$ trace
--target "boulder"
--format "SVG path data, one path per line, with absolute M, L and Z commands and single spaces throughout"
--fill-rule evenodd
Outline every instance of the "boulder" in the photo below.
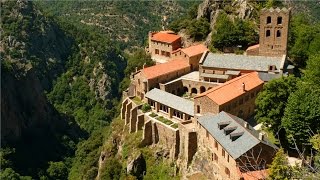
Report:
M 142 154 L 140 153 L 139 155 L 134 158 L 128 163 L 127 168 L 127 174 L 130 174 L 136 177 L 138 178 L 136 179 L 143 179 L 143 177 L 146 171 L 146 162 Z

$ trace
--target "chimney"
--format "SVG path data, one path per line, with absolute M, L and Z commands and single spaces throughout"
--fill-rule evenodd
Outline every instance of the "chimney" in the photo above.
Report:
M 244 93 L 245 91 L 245 83 L 242 83 L 242 87 Z
M 261 132 L 259 134 L 259 139 L 260 141 L 264 141 L 264 138 L 265 134 Z
M 248 122 L 244 122 L 244 127 L 248 129 L 249 127 Z
M 138 70 L 138 67 L 135 67 L 135 72 L 139 71 Z
M 143 70 L 146 66 L 146 63 L 143 64 Z

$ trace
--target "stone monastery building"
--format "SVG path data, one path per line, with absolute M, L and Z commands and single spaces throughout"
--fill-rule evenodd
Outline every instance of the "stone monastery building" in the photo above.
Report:
M 156 145 L 167 151 L 171 160 L 179 163 L 179 169 L 190 170 L 194 164 L 201 163 L 203 167 L 200 172 L 209 179 L 263 179 L 267 177 L 267 169 L 273 158 L 278 148 L 267 140 L 264 133 L 256 130 L 249 124 L 254 114 L 255 100 L 263 85 L 272 79 L 290 74 L 294 66 L 288 65 L 286 55 L 287 51 L 288 25 L 290 13 L 288 9 L 262 9 L 260 20 L 260 37 L 259 44 L 248 48 L 244 55 L 210 53 L 207 48 L 201 44 L 185 47 L 181 46 L 181 37 L 169 31 L 149 32 L 149 45 L 148 50 L 153 60 L 157 62 L 156 66 L 146 67 L 132 74 L 130 87 L 125 91 L 121 111 L 121 117 L 131 133 L 143 130 L 142 145 Z

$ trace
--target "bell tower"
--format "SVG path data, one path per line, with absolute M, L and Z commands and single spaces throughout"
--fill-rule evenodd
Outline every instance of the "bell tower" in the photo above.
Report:
M 282 8 L 283 9 L 278 8 L 274 9 L 275 8 L 271 8 L 269 9 L 262 9 L 260 17 L 260 21 L 259 44 L 259 55 L 268 56 L 279 56 L 286 55 L 287 53 L 287 48 L 288 34 L 290 15 L 290 9 Z

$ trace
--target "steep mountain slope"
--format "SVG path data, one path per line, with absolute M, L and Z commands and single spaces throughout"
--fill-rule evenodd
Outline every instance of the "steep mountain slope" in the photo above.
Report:
M 54 20 L 45 16 L 34 6 L 33 2 L 21 1 L 6 1 L 1 3 L 2 20 L 1 63 L 1 140 L 2 144 L 1 157 L 1 162 L 10 162 L 0 166 L 4 169 L 12 168 L 20 174 L 40 178 L 40 176 L 47 176 L 46 171 L 49 161 L 60 161 L 73 156 L 78 142 L 83 139 L 88 137 L 88 133 L 105 125 L 113 116 L 114 98 L 118 97 L 118 85 L 122 78 L 125 65 L 125 60 L 117 49 L 112 47 L 109 41 L 90 30 L 84 28 L 80 29 L 63 22 L 59 24 Z M 46 93 L 54 90 L 49 96 L 51 102 L 48 101 Z M 5 148 L 10 149 L 8 154 L 2 152 Z M 106 113 L 105 109 L 109 109 L 110 114 Z M 67 165 L 72 166 L 69 159 Z
M 41 15 L 41 13 L 35 10 L 32 4 L 23 2 L 17 2 L 9 1 L 5 3 L 2 3 L 3 23 L 1 47 L 1 52 L 2 74 L 1 78 L 2 86 L 2 102 L 2 130 L 1 137 L 5 136 L 14 139 L 20 137 L 22 129 L 32 125 L 30 124 L 48 123 L 50 118 L 55 119 L 52 114 L 52 108 L 48 104 L 43 90 L 47 90 L 52 86 L 52 82 L 57 76 L 63 72 L 67 56 L 71 53 L 71 45 L 73 40 L 65 35 L 63 31 L 53 22 Z M 12 132 L 9 137 L 8 132 Z
M 73 1 L 49 1 L 51 2 L 38 1 L 37 4 L 50 14 L 57 17 L 66 18 L 74 24 L 81 26 L 87 25 L 98 29 L 107 37 L 111 39 L 109 40 L 120 42 L 120 48 L 131 48 L 144 46 L 147 40 L 147 32 L 153 30 L 159 30 L 163 27 L 165 28 L 168 22 L 169 22 L 184 14 L 189 7 L 194 4 L 200 2 L 192 1 L 169 1 L 162 0 L 158 1 L 87 1 L 83 2 Z
M 82 169 L 81 173 L 96 176 L 95 171 L 99 154 L 99 147 L 103 141 L 104 127 L 109 124 L 117 113 L 118 102 L 120 95 L 118 90 L 119 84 L 123 78 L 126 65 L 126 56 L 118 49 L 132 46 L 142 46 L 149 30 L 160 28 L 156 24 L 161 24 L 162 15 L 171 15 L 169 11 L 161 14 L 156 13 L 162 7 L 179 9 L 179 13 L 172 11 L 176 15 L 184 11 L 180 2 L 172 6 L 166 1 L 154 3 L 148 2 L 131 2 L 132 7 L 121 1 L 109 2 L 88 2 L 84 3 L 73 1 L 45 2 L 52 6 L 43 7 L 46 11 L 39 10 L 38 6 L 41 2 L 21 1 L 5 1 L 1 3 L 2 29 L 2 38 L 0 51 L 1 55 L 1 80 L 2 84 L 1 95 L 1 132 L 2 147 L 0 155 L 4 174 L 0 173 L 0 177 L 4 179 L 14 171 L 22 175 L 28 175 L 35 179 L 45 178 L 58 179 L 66 179 L 70 170 L 77 170 Z M 91 24 L 92 20 L 100 16 L 98 12 L 105 13 L 99 20 L 103 25 Z M 82 158 L 87 158 L 88 151 L 92 151 L 91 159 L 84 162 Z M 116 19 L 112 18 L 112 13 L 117 13 L 121 18 Z M 78 179 L 81 175 L 76 173 L 69 178 Z M 91 134 L 91 138 L 87 142 L 83 140 Z M 141 12 L 140 16 L 135 16 L 136 12 Z M 76 154 L 76 158 L 72 157 Z

